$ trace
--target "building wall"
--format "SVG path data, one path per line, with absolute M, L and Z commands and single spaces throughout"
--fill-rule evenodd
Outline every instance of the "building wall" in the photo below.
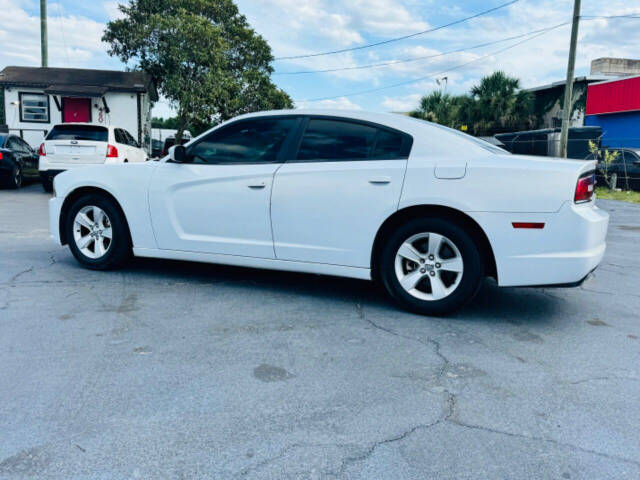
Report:
M 591 126 L 600 126 L 603 131 L 602 143 L 603 147 L 619 147 L 640 148 L 640 111 L 597 115 L 586 115 L 585 124 Z
M 50 119 L 49 123 L 24 122 L 20 121 L 19 93 L 43 93 L 42 89 L 19 87 L 5 87 L 4 101 L 6 122 L 11 132 L 19 134 L 22 129 L 22 136 L 32 147 L 37 148 L 53 125 L 62 122 L 62 112 L 58 110 L 54 99 L 49 94 L 49 115 Z M 116 92 L 107 92 L 104 97 L 110 110 L 107 115 L 100 97 L 91 99 L 91 122 L 98 125 L 115 126 L 128 130 L 134 138 L 138 139 L 138 101 L 136 93 Z M 151 104 L 147 94 L 141 94 L 141 116 L 142 136 L 144 140 L 146 129 L 150 140 L 151 118 Z M 150 141 L 142 146 L 149 147 Z

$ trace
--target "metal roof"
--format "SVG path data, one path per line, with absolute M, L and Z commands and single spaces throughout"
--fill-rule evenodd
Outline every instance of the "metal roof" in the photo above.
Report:
M 104 70 L 66 68 L 44 67 L 31 67 L 7 66 L 0 73 L 0 85 L 7 86 L 15 86 L 32 87 L 48 89 L 52 87 L 64 90 L 72 91 L 74 87 L 97 91 L 96 88 L 104 88 L 108 91 L 117 92 L 134 92 L 149 93 L 153 101 L 157 99 L 157 92 L 150 76 L 143 72 L 135 71 L 131 72 Z
M 541 86 L 529 88 L 524 89 L 524 90 L 532 92 L 540 91 L 564 86 L 566 84 L 566 80 L 567 79 L 555 82 Z M 608 77 L 594 76 L 583 76 L 579 77 L 575 77 L 573 82 L 586 82 L 590 83 L 593 82 L 597 82 L 607 80 Z

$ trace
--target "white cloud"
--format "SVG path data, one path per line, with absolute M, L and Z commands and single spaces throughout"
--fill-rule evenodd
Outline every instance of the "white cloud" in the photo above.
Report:
M 389 97 L 385 96 L 381 103 L 382 107 L 386 110 L 393 112 L 407 112 L 416 109 L 419 105 L 420 100 L 423 95 L 416 93 L 414 94 L 406 95 L 398 97 Z
M 105 46 L 101 41 L 104 24 L 90 19 L 73 15 L 65 15 L 59 4 L 49 4 L 48 16 L 49 66 L 96 67 L 96 65 L 103 65 L 108 59 Z M 16 0 L 0 0 L 0 64 L 5 65 L 40 65 L 40 16 L 30 15 L 22 8 Z
M 360 110 L 361 108 L 359 105 L 344 97 L 339 98 L 327 100 L 313 101 L 305 101 L 296 103 L 296 108 L 307 109 L 317 108 L 320 109 L 328 109 L 351 110 Z

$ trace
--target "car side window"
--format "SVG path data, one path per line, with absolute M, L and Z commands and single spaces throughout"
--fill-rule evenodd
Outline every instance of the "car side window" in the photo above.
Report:
M 297 124 L 298 118 L 293 116 L 285 118 L 259 118 L 236 122 L 212 132 L 189 148 L 187 154 L 191 163 L 200 164 L 268 163 L 275 163 L 278 159 L 278 155 L 287 137 Z
M 368 159 L 372 150 L 377 132 L 375 127 L 349 121 L 313 118 L 308 123 L 298 153 L 297 159 L 305 161 L 316 160 L 325 160 L 330 161 Z
M 387 130 L 379 129 L 377 134 L 375 146 L 372 156 L 372 158 L 379 159 L 395 159 L 405 157 L 407 156 L 403 154 L 403 137 L 401 134 L 393 132 Z
M 122 144 L 126 143 L 124 140 L 120 129 L 116 128 L 115 130 L 114 128 L 114 133 L 115 141 L 118 143 Z
M 23 140 L 18 138 L 15 140 L 17 140 L 19 148 L 22 152 L 28 154 L 32 153 L 31 149 L 27 143 Z
M 22 152 L 22 149 L 16 137 L 10 137 L 7 143 L 7 148 L 13 151 Z
M 127 143 L 131 146 L 138 148 L 139 146 L 137 142 L 134 138 L 127 130 L 123 130 L 123 131 L 125 134 L 127 139 Z
M 626 167 L 634 166 L 634 162 L 638 160 L 638 158 L 635 154 L 631 152 L 625 151 L 624 154 L 624 161 L 626 165 Z

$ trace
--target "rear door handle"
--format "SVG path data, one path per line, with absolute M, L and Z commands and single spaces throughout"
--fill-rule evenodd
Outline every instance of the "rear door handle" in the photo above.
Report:
M 249 184 L 248 187 L 252 189 L 260 189 L 265 188 L 266 185 L 265 182 L 261 182 L 257 183 Z
M 369 179 L 369 183 L 374 184 L 387 184 L 391 182 L 391 178 L 387 176 L 374 176 Z

